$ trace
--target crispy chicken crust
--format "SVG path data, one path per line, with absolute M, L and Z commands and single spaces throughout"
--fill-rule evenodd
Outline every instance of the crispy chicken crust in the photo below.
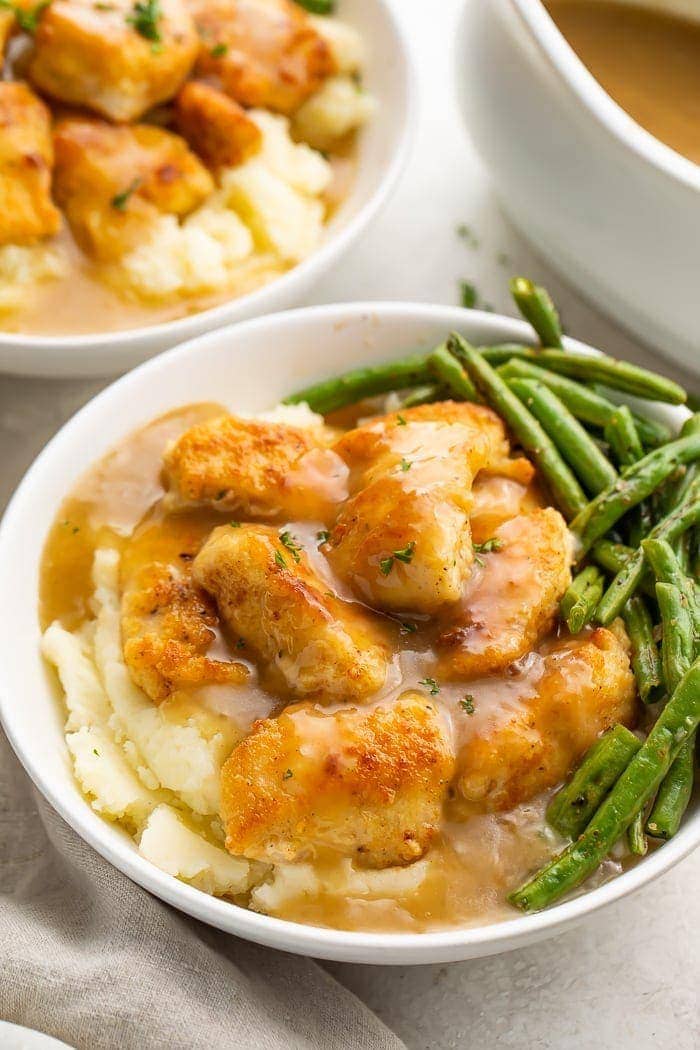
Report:
M 222 817 L 225 825 L 227 849 L 233 854 L 273 862 L 298 860 L 325 849 L 354 857 L 361 865 L 378 868 L 410 863 L 425 853 L 439 828 L 443 800 L 455 764 L 446 729 L 435 705 L 417 694 L 407 693 L 391 706 L 370 711 L 353 709 L 327 714 L 306 704 L 291 708 L 275 719 L 257 721 L 250 736 L 236 747 L 222 769 Z
M 437 647 L 441 654 L 438 666 L 438 678 L 467 678 L 498 673 L 534 647 L 553 628 L 560 599 L 571 581 L 572 546 L 566 523 L 558 511 L 550 507 L 510 519 L 496 529 L 494 537 L 501 548 L 479 556 L 484 568 L 471 582 L 455 622 L 437 638 Z
M 109 5 L 86 0 L 53 0 L 41 14 L 35 38 L 35 47 L 29 70 L 30 76 L 39 89 L 63 102 L 88 108 L 116 122 L 134 121 L 149 109 L 174 95 L 192 68 L 199 48 L 199 43 L 192 18 L 182 0 L 159 0 L 158 15 L 150 31 L 155 35 L 150 38 L 139 32 L 134 24 L 134 3 L 130 0 L 110 0 Z
M 329 47 L 300 6 L 288 0 L 191 0 L 190 5 L 202 41 L 197 64 L 197 74 L 215 79 L 226 93 L 246 107 L 263 107 L 289 115 L 321 86 L 325 78 L 336 72 L 335 62 Z
M 345 498 L 347 470 L 339 456 L 324 446 L 318 433 L 312 429 L 226 415 L 189 429 L 166 453 L 164 459 L 165 469 L 170 479 L 172 500 L 187 505 L 214 505 L 219 509 L 254 517 L 282 517 L 311 520 L 325 520 L 337 502 Z
M 116 259 L 140 242 L 153 219 L 162 211 L 182 216 L 197 207 L 215 188 L 211 175 L 180 137 L 155 126 L 143 124 L 120 128 L 97 119 L 74 117 L 58 121 L 54 136 L 56 163 L 54 186 L 57 201 L 62 207 L 78 243 L 89 254 L 103 260 Z
M 221 615 L 235 636 L 241 638 L 264 667 L 275 668 L 292 694 L 300 698 L 311 695 L 321 700 L 362 700 L 378 690 L 385 681 L 389 656 L 382 629 L 364 609 L 333 596 L 325 582 L 313 571 L 305 553 L 284 546 L 276 529 L 265 526 L 245 525 L 234 528 L 224 525 L 214 531 L 193 564 L 193 579 L 215 599 Z
M 212 86 L 201 82 L 190 81 L 184 85 L 177 97 L 175 112 L 178 129 L 194 150 L 210 167 L 215 168 L 238 165 L 260 149 L 262 142 L 262 131 L 237 102 Z
M 352 496 L 342 507 L 326 549 L 334 569 L 347 580 L 363 600 L 381 609 L 431 612 L 458 600 L 473 561 L 469 522 L 472 482 L 478 471 L 508 460 L 509 448 L 503 423 L 495 413 L 481 405 L 445 402 L 390 414 L 347 433 L 333 447 L 350 467 Z
M 561 641 L 545 656 L 543 673 L 534 696 L 519 703 L 515 709 L 472 737 L 458 753 L 454 814 L 462 818 L 478 812 L 507 810 L 534 797 L 564 779 L 602 732 L 619 722 L 629 726 L 634 725 L 636 712 L 635 687 L 625 636 L 599 627 L 590 633 Z
M 191 582 L 186 574 L 177 572 L 172 566 L 156 562 L 142 567 L 127 583 L 123 593 L 121 622 L 124 658 L 133 680 L 155 702 L 160 703 L 181 687 L 215 684 L 243 684 L 249 675 L 245 664 L 210 659 L 206 654 L 216 637 L 214 629 L 218 624 L 216 610 L 210 598 Z
M 0 82 L 0 244 L 25 244 L 56 233 L 60 226 L 61 218 L 51 199 L 51 170 L 53 163 L 53 151 L 50 127 L 50 115 L 44 104 L 25 84 L 16 82 Z

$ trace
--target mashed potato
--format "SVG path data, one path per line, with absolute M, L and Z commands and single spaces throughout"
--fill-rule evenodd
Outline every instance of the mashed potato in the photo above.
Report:
M 31 296 L 36 285 L 65 275 L 67 270 L 67 262 L 57 247 L 38 244 L 23 246 L 9 244 L 0 248 L 0 314 L 18 309 L 26 305 Z

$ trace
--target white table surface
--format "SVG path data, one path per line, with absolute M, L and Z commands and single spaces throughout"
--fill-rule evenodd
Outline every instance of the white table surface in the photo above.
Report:
M 326 964 L 336 977 L 359 995 L 413 1049 L 447 1050 L 453 1047 L 582 1050 L 698 1049 L 700 1038 L 700 850 L 657 883 L 560 938 L 499 957 L 460 964 L 408 968 Z M 467 279 L 477 287 L 480 299 L 500 312 L 513 313 L 506 291 L 507 276 L 520 271 L 545 283 L 560 306 L 566 328 L 572 334 L 611 353 L 653 366 L 677 378 L 685 378 L 669 361 L 661 361 L 583 303 L 517 236 L 498 211 L 488 180 L 462 128 L 452 94 L 454 25 L 463 0 L 393 0 L 407 25 L 420 67 L 421 111 L 412 158 L 393 199 L 364 240 L 316 290 L 315 302 L 382 298 L 458 303 L 458 280 Z M 53 381 L 0 377 L 0 507 L 34 456 L 60 425 L 104 384 L 99 381 Z M 459 224 L 466 223 L 475 236 L 466 241 L 455 233 Z

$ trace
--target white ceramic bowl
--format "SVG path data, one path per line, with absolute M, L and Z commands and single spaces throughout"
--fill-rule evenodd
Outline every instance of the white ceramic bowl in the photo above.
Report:
M 40 455 L 18 489 L 0 527 L 0 623 L 5 625 L 0 635 L 0 718 L 15 750 L 40 791 L 75 830 L 115 866 L 163 900 L 219 928 L 263 944 L 298 953 L 357 962 L 405 964 L 457 960 L 500 952 L 552 935 L 655 878 L 700 843 L 700 808 L 696 806 L 675 838 L 627 872 L 602 887 L 541 913 L 487 926 L 416 935 L 351 933 L 296 924 L 261 915 L 209 896 L 161 872 L 138 854 L 132 840 L 93 811 L 74 783 L 63 735 L 64 716 L 39 653 L 37 602 L 39 560 L 47 531 L 60 503 L 89 464 L 135 428 L 177 405 L 214 398 L 231 408 L 252 412 L 268 408 L 294 389 L 359 364 L 382 362 L 412 349 L 427 349 L 441 341 L 455 327 L 476 344 L 521 340 L 529 335 L 525 324 L 493 315 L 438 306 L 369 303 L 318 307 L 261 318 L 209 334 L 158 357 L 110 386 L 70 420 Z M 685 410 L 660 408 L 658 416 L 678 426 Z M 587 349 L 571 341 L 571 348 Z
M 456 47 L 458 90 L 469 131 L 490 172 L 504 210 L 537 251 L 560 270 L 582 294 L 648 344 L 695 371 L 700 371 L 700 296 L 697 291 L 700 268 L 700 168 L 647 133 L 612 100 L 581 63 L 538 0 L 467 0 Z M 646 5 L 696 18 L 700 17 L 695 0 L 646 0 Z
M 377 103 L 376 112 L 359 137 L 357 174 L 350 194 L 326 227 L 322 246 L 303 262 L 261 289 L 206 310 L 171 322 L 115 332 L 48 337 L 0 333 L 0 372 L 47 376 L 105 376 L 119 374 L 159 352 L 194 336 L 254 316 L 260 316 L 298 304 L 308 294 L 320 276 L 335 265 L 385 203 L 407 159 L 416 119 L 415 85 L 418 79 L 412 70 L 410 51 L 399 19 L 393 14 L 391 0 L 338 0 L 336 14 L 361 32 L 367 55 L 362 78 Z

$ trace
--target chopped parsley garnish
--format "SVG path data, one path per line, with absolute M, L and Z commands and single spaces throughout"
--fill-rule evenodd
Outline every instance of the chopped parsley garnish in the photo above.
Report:
M 465 280 L 461 280 L 459 283 L 460 299 L 461 306 L 465 308 L 472 309 L 476 306 L 477 298 L 477 293 L 473 284 Z
M 227 54 L 228 50 L 228 45 L 222 42 L 216 44 L 210 49 L 210 53 L 211 57 L 215 58 L 219 58 L 223 57 Z
M 286 568 L 286 561 L 283 555 L 279 550 L 275 550 L 274 557 L 275 563 L 281 568 Z
M 99 757 L 99 751 L 95 748 L 93 748 L 93 754 L 97 757 Z
M 49 5 L 52 0 L 44 0 L 31 9 L 27 9 L 12 2 L 12 0 L 0 0 L 0 9 L 12 11 L 19 26 L 22 30 L 30 34 L 34 34 L 37 30 L 39 18 L 42 13 Z
M 439 685 L 435 679 L 427 677 L 421 680 L 420 680 L 418 684 L 424 686 L 429 689 L 431 695 L 436 695 L 439 693 L 440 689 Z
M 300 562 L 300 552 L 303 548 L 297 543 L 289 531 L 285 530 L 280 535 L 280 540 L 290 553 L 296 564 Z
M 400 634 L 409 634 L 417 632 L 417 625 L 409 622 L 401 622 L 400 627 Z
M 289 779 L 293 777 L 293 772 L 292 770 L 288 768 L 284 773 L 282 779 L 285 780 Z
M 230 521 L 229 524 L 231 528 L 240 528 L 242 524 L 238 521 Z
M 380 572 L 385 576 L 389 575 L 393 567 L 394 561 L 397 560 L 407 564 L 411 563 L 415 549 L 415 541 L 410 541 L 405 548 L 396 550 L 389 556 L 380 560 Z
M 330 15 L 334 9 L 334 0 L 296 0 L 297 4 L 313 14 L 322 15 Z
M 407 425 L 407 422 L 405 418 L 402 414 L 397 414 L 397 425 L 403 426 Z
M 161 40 L 161 35 L 158 23 L 162 16 L 159 0 L 136 0 L 133 6 L 132 13 L 125 19 L 143 38 L 158 44 Z
M 236 643 L 236 647 L 239 651 L 246 648 L 246 642 L 244 638 L 240 637 L 239 637 Z
M 472 694 L 466 694 L 464 698 L 459 701 L 460 707 L 469 715 L 473 715 L 475 711 L 474 698 Z
M 459 223 L 456 228 L 456 234 L 472 248 L 475 249 L 479 247 L 479 239 L 469 225 L 465 223 Z
M 129 186 L 123 191 L 115 195 L 111 201 L 111 206 L 117 210 L 124 212 L 126 210 L 129 200 L 133 194 L 138 188 L 141 182 L 141 178 L 135 178 Z M 224 498 L 220 494 L 217 498 Z
M 316 533 L 316 538 L 320 546 L 328 541 L 330 536 L 330 532 L 326 530 L 322 530 Z
M 479 555 L 483 553 L 488 553 L 500 550 L 503 545 L 503 541 L 497 538 L 493 537 L 483 542 L 473 544 L 473 548 L 475 556 L 475 560 L 479 566 L 483 566 L 484 562 L 482 558 Z
M 70 529 L 73 535 L 79 532 L 79 527 L 69 520 L 63 522 L 63 527 Z
M 412 462 L 402 457 L 401 462 L 400 460 L 400 465 L 402 472 L 407 472 L 412 467 Z

